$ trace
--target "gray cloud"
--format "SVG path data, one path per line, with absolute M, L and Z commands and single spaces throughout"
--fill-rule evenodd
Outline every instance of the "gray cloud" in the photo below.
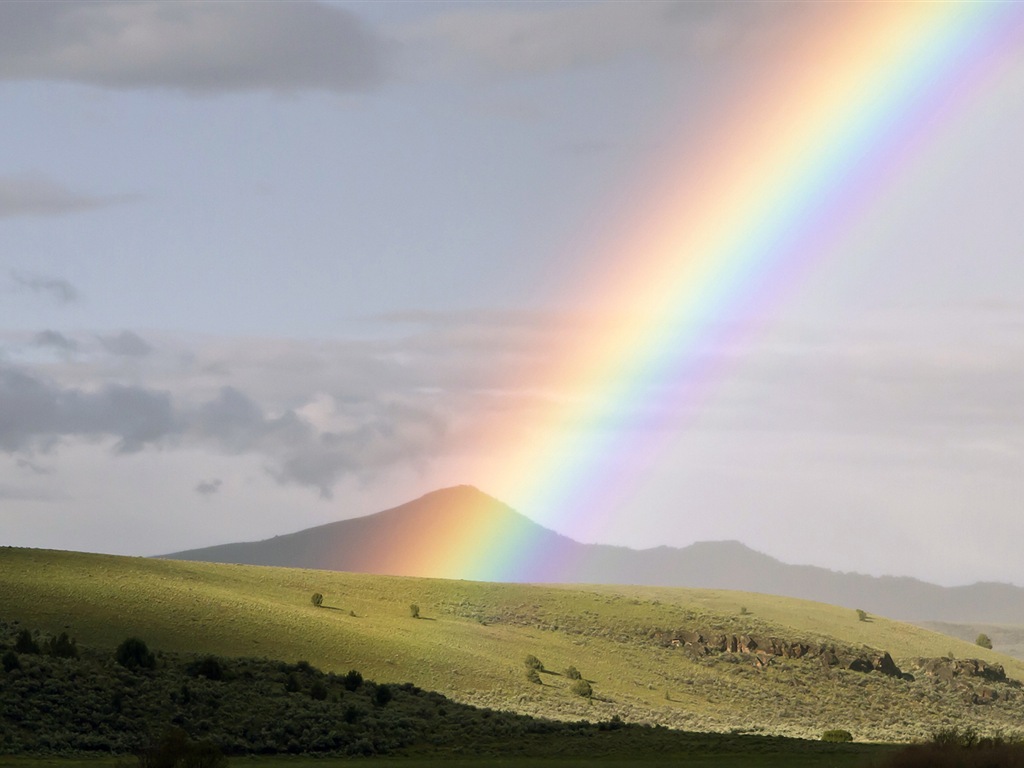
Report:
M 790 28 L 794 18 L 777 13 L 777 8 L 754 3 L 664 3 L 506 4 L 478 4 L 441 14 L 396 33 L 407 42 L 440 45 L 451 66 L 466 63 L 496 73 L 541 74 L 602 64 L 622 57 L 641 55 L 658 57 L 713 54 L 738 47 L 755 48 L 773 40 Z M 798 15 L 805 12 L 799 5 L 790 7 Z
M 43 176 L 28 175 L 0 177 L 0 219 L 24 216 L 54 216 L 99 208 L 135 199 L 135 196 L 123 196 L 107 197 L 84 195 L 75 192 Z M 0 41 L 4 32 L 2 20 L 4 11 L 17 4 L 0 4 Z M 0 42 L 0 61 L 3 56 L 3 43 Z
M 47 295 L 58 303 L 65 304 L 76 301 L 79 295 L 74 286 L 65 279 L 25 274 L 15 271 L 11 271 L 10 276 L 17 290 L 26 291 L 37 294 Z
M 89 438 L 112 436 L 118 439 L 116 450 L 120 452 L 135 452 L 145 445 L 157 442 L 178 431 L 180 427 L 168 393 L 148 390 L 141 387 L 109 384 L 95 391 L 58 387 L 26 372 L 10 367 L 1 367 L 0 372 L 0 448 L 10 452 L 52 447 L 60 438 L 74 436 Z
M 69 338 L 58 332 L 48 329 L 35 334 L 33 338 L 33 343 L 39 347 L 50 347 L 65 352 L 73 352 L 78 349 L 78 344 L 74 340 Z
M 315 2 L 275 3 L 245 2 L 107 2 L 0 3 L 0 79 L 68 81 L 118 89 L 165 88 L 204 93 L 246 90 L 296 91 L 306 89 L 345 91 L 371 88 L 383 80 L 382 47 L 348 10 Z
M 123 331 L 115 336 L 102 336 L 98 338 L 103 347 L 109 352 L 115 355 L 127 357 L 143 357 L 153 352 L 153 347 L 140 336 L 130 331 Z
M 218 478 L 216 478 L 209 480 L 202 480 L 194 488 L 195 492 L 204 496 L 211 496 L 219 492 L 222 486 L 222 480 Z

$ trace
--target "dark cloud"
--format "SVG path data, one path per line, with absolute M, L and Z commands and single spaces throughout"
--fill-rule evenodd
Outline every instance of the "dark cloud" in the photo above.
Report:
M 42 347 L 51 347 L 66 352 L 74 352 L 78 347 L 77 342 L 53 330 L 47 329 L 36 334 L 33 339 L 33 343 L 37 346 Z
M 23 371 L 9 367 L 0 367 L 0 448 L 9 452 L 50 447 L 61 438 L 75 436 L 95 439 L 106 436 L 118 438 L 117 449 L 120 453 L 138 451 L 145 445 L 155 443 L 179 431 L 180 426 L 168 393 L 149 390 L 140 387 L 110 384 L 91 392 L 70 388 L 61 388 Z
M 344 91 L 372 88 L 383 80 L 382 46 L 347 9 L 315 2 L 273 3 L 253 2 L 92 2 L 0 3 L 0 79 L 68 81 L 118 89 L 163 88 L 210 93 L 245 90 L 294 91 L 308 89 Z
M 133 357 L 143 357 L 153 352 L 153 347 L 140 336 L 130 331 L 123 331 L 115 336 L 104 336 L 98 337 L 101 344 L 107 351 L 118 356 Z
M 58 278 L 24 274 L 12 270 L 10 275 L 16 289 L 49 296 L 58 303 L 65 304 L 76 301 L 79 294 L 73 285 L 66 280 Z
M 78 194 L 55 182 L 40 176 L 22 176 L 18 177 L 0 177 L 0 219 L 22 216 L 54 216 L 99 208 L 135 199 L 134 196 L 101 197 Z M 11 4 L 0 4 L 0 19 L 6 9 L 10 8 Z M 0 21 L 0 41 L 3 37 L 4 30 Z M 0 44 L 0 61 L 3 56 L 2 42 Z
M 210 480 L 202 480 L 195 486 L 194 490 L 199 494 L 205 496 L 211 496 L 219 492 L 222 486 L 222 480 L 218 478 L 215 478 Z

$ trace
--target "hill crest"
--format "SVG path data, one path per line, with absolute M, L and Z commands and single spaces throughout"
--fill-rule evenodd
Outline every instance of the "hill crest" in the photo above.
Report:
M 602 544 L 583 544 L 539 525 L 502 502 L 470 485 L 438 489 L 410 502 L 370 515 L 342 520 L 256 542 L 240 542 L 178 552 L 162 556 L 170 559 L 303 568 L 389 575 L 536 583 L 627 584 L 722 589 L 781 595 L 856 608 L 907 621 L 1024 624 L 1024 589 L 1008 584 L 981 583 L 957 587 L 943 587 L 908 577 L 877 577 L 856 573 L 843 573 L 816 566 L 787 564 L 736 541 L 698 542 L 681 549 L 665 546 L 642 550 Z M 463 539 L 464 549 L 480 546 L 471 561 L 445 556 L 453 534 Z M 494 579 L 492 562 L 504 557 L 503 577 Z M 497 542 L 491 549 L 485 548 L 485 541 Z

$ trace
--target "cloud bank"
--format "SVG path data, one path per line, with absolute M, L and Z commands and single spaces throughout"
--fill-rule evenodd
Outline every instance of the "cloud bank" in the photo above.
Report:
M 64 81 L 115 89 L 173 89 L 196 93 L 265 90 L 284 92 L 304 90 L 351 91 L 376 87 L 384 77 L 383 48 L 348 10 L 319 3 L 203 2 L 186 0 L 178 2 L 92 2 L 0 3 L 0 79 Z

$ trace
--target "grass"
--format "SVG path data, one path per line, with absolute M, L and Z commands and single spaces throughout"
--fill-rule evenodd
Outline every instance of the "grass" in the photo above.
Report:
M 983 707 L 966 704 L 956 687 L 924 680 L 911 683 L 875 674 L 828 670 L 811 660 L 777 660 L 766 669 L 755 669 L 747 659 L 695 658 L 652 641 L 654 630 L 694 629 L 778 636 L 786 639 L 888 650 L 899 664 L 914 657 L 955 655 L 1001 663 L 1011 677 L 1024 680 L 1024 662 L 925 629 L 879 617 L 861 623 L 853 610 L 793 599 L 727 591 L 637 587 L 512 585 L 132 558 L 77 553 L 0 548 L 0 616 L 52 633 L 67 631 L 87 645 L 112 648 L 129 635 L 142 636 L 154 650 L 305 660 L 324 670 L 342 673 L 354 668 L 380 682 L 410 682 L 466 703 L 567 720 L 606 720 L 616 714 L 627 720 L 700 731 L 740 731 L 818 738 L 823 730 L 843 727 L 859 741 L 909 741 L 950 725 L 972 725 L 980 731 L 1019 731 L 1024 720 L 1024 695 Z M 594 688 L 593 700 L 573 695 L 561 671 L 575 665 Z M 532 653 L 553 673 L 541 674 L 542 685 L 528 682 L 522 660 Z M 313 592 L 324 594 L 324 608 L 310 605 Z M 412 603 L 420 607 L 421 619 L 409 616 Z

